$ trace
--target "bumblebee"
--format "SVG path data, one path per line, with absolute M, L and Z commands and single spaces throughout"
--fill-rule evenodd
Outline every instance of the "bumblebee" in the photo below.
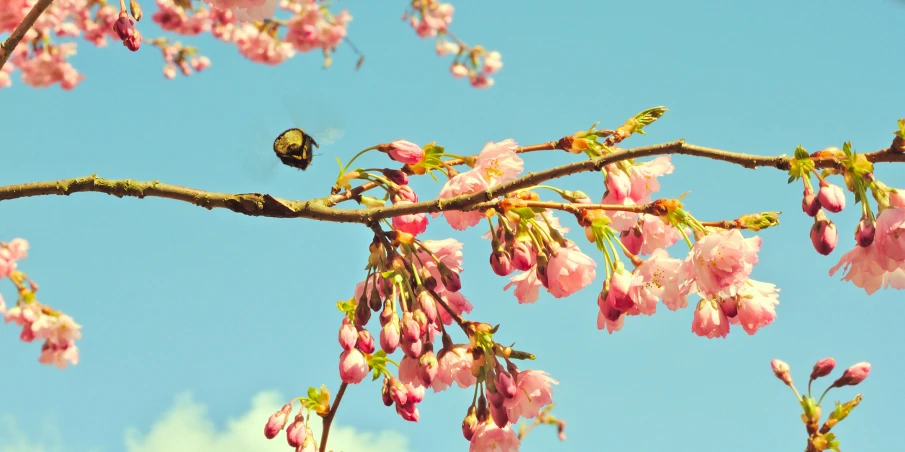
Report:
M 320 148 L 314 138 L 301 129 L 297 128 L 291 128 L 280 134 L 275 140 L 273 145 L 273 149 L 276 155 L 284 165 L 300 169 L 301 170 L 306 170 L 313 160 L 313 148 Z

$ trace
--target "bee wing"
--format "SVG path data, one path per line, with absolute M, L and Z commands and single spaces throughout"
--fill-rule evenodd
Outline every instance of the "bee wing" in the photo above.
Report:
M 269 136 L 258 121 L 252 121 L 254 131 L 246 140 L 241 140 L 237 150 L 240 155 L 236 160 L 241 166 L 241 173 L 251 182 L 265 184 L 274 181 L 279 163 L 272 149 L 275 136 Z
M 328 145 L 333 144 L 342 139 L 345 133 L 343 129 L 337 128 L 329 128 L 313 133 L 311 135 L 319 145 Z

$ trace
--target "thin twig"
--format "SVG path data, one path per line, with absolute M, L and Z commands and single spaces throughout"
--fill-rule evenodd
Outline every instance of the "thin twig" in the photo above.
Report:
M 323 426 L 319 452 L 325 452 L 330 428 L 345 391 L 348 385 L 347 383 L 343 382 L 338 391 L 335 400 L 328 413 L 323 419 L 322 427 Z
M 0 68 L 1 70 L 15 49 L 28 31 L 44 11 L 52 4 L 53 0 L 38 0 L 19 25 L 15 28 L 7 39 L 0 46 Z

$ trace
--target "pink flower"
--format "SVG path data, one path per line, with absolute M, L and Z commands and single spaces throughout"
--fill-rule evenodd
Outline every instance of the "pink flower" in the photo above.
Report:
M 549 292 L 556 298 L 566 297 L 580 290 L 592 282 L 596 276 L 595 268 L 596 264 L 591 258 L 580 251 L 573 243 L 568 247 L 562 247 L 557 250 L 556 255 L 552 256 L 547 266 L 546 273 L 549 283 Z
M 393 217 L 391 221 L 393 229 L 401 232 L 405 232 L 410 234 L 416 236 L 426 231 L 428 222 L 427 215 L 423 213 L 418 213 L 416 214 L 407 214 Z M 394 205 L 412 204 L 411 202 L 404 200 L 400 200 Z
M 483 74 L 479 74 L 470 78 L 470 84 L 474 87 L 480 89 L 486 89 L 492 87 L 494 83 L 494 79 Z
M 825 180 L 820 180 L 820 188 L 817 195 L 817 198 L 823 208 L 832 213 L 837 213 L 843 210 L 845 205 L 845 198 L 844 193 L 840 187 L 826 182 Z
M 520 442 L 516 434 L 512 429 L 510 425 L 500 428 L 493 422 L 489 421 L 480 423 L 474 428 L 474 432 L 470 442 L 469 452 L 518 452 L 519 448 Z
M 812 217 L 816 215 L 821 208 L 820 202 L 810 186 L 806 186 L 806 187 L 803 193 L 802 206 L 803 212 Z
M 712 300 L 700 300 L 695 310 L 692 323 L 692 332 L 700 336 L 711 339 L 717 337 L 724 338 L 728 335 L 730 326 L 729 320 L 720 308 L 716 301 Z
M 475 171 L 471 170 L 458 174 L 445 183 L 438 196 L 439 199 L 450 199 L 465 194 L 477 193 L 489 188 L 488 182 Z M 480 211 L 467 211 L 447 210 L 442 213 L 452 228 L 461 231 L 478 224 L 484 217 L 484 213 Z
M 624 323 L 625 315 L 620 315 L 614 320 L 610 319 L 604 314 L 602 310 L 598 310 L 597 325 L 598 330 L 607 330 L 611 334 L 617 331 L 621 330 Z
M 534 418 L 543 407 L 552 403 L 552 396 L 553 390 L 551 384 L 560 384 L 555 380 L 550 378 L 546 372 L 537 370 L 519 371 L 515 378 L 517 385 L 516 397 L 504 399 L 504 405 L 508 412 L 510 422 L 515 423 L 520 417 L 527 418 Z
M 632 287 L 633 277 L 632 273 L 626 271 L 620 263 L 610 277 L 608 289 L 605 298 L 606 303 L 618 311 L 626 311 L 634 307 L 635 302 L 630 295 L 630 291 Z
M 302 445 L 306 439 L 307 433 L 303 415 L 300 412 L 286 430 L 288 445 L 292 447 L 298 447 Z
M 473 357 L 470 351 L 464 346 L 454 346 L 453 348 L 441 351 L 439 359 L 439 371 L 433 381 L 431 386 L 435 392 L 440 392 L 451 386 L 454 382 L 461 388 L 466 388 L 476 384 L 476 379 L 471 372 L 471 368 L 473 364 Z
M 359 384 L 368 373 L 369 367 L 364 355 L 358 350 L 353 348 L 345 351 L 340 355 L 340 362 L 339 366 L 340 376 L 343 382 L 351 384 Z
M 355 327 L 345 319 L 339 331 L 339 335 L 338 337 L 339 343 L 344 350 L 349 350 L 355 347 L 358 337 L 358 333 Z
M 632 188 L 632 182 L 628 175 L 614 165 L 608 165 L 606 168 L 606 172 L 605 185 L 608 192 L 612 195 L 615 200 L 622 200 L 630 196 Z
M 833 383 L 832 387 L 852 386 L 860 384 L 863 381 L 868 377 L 871 367 L 869 363 L 865 362 L 861 362 L 852 366 L 845 370 L 843 375 Z
M 391 321 L 387 322 L 382 328 L 379 336 L 379 340 L 382 350 L 389 354 L 394 353 L 400 342 L 401 330 L 397 317 L 394 315 Z
M 775 306 L 779 304 L 778 297 L 778 289 L 772 284 L 749 280 L 746 286 L 742 287 L 738 293 L 738 315 L 729 321 L 733 323 L 738 322 L 749 335 L 755 334 L 759 329 L 772 323 L 776 316 Z
M 478 173 L 488 184 L 489 188 L 490 187 L 513 180 L 524 170 L 524 162 L 517 154 L 518 145 L 513 139 L 507 139 L 496 143 L 488 142 L 477 156 L 474 167 L 471 171 Z
M 829 276 L 833 276 L 839 269 L 844 267 L 843 281 L 850 281 L 858 287 L 863 288 L 868 295 L 872 294 L 881 288 L 891 286 L 897 289 L 905 289 L 905 270 L 901 269 L 901 264 L 881 253 L 879 246 L 879 240 L 875 240 L 870 246 L 862 247 L 857 245 L 851 250 L 843 255 L 837 265 L 830 269 Z
M 634 165 L 629 168 L 629 176 L 631 180 L 631 190 L 629 197 L 637 203 L 645 203 L 650 201 L 650 194 L 659 191 L 660 187 L 659 182 L 657 178 L 672 173 L 674 169 L 669 156 L 660 156 L 652 160 Z
M 68 362 L 74 365 L 78 364 L 79 360 L 78 349 L 72 340 L 64 343 L 52 342 L 49 340 L 43 344 L 41 353 L 39 357 L 39 363 L 47 365 L 55 365 L 60 369 L 66 368 Z
M 240 22 L 262 21 L 273 17 L 278 4 L 278 0 L 204 0 L 204 2 L 217 9 L 224 10 L 230 10 Z
M 620 240 L 629 252 L 636 255 L 640 254 L 643 245 L 644 239 L 640 225 L 637 224 L 632 227 L 620 233 Z
M 533 268 L 536 264 L 536 252 L 530 241 L 516 239 L 513 243 L 511 252 L 513 265 L 517 270 L 527 271 Z
M 660 217 L 652 215 L 641 215 L 641 230 L 643 239 L 640 251 L 641 254 L 650 254 L 661 248 L 667 248 L 675 244 L 681 238 L 681 234 L 677 228 L 671 225 L 664 223 Z
M 450 72 L 453 77 L 457 78 L 461 78 L 467 76 L 469 71 L 466 66 L 458 62 L 454 62 L 450 67 Z
M 684 281 L 682 290 L 686 293 L 693 289 L 706 298 L 715 295 L 726 298 L 734 296 L 745 283 L 758 260 L 757 256 L 761 243 L 760 237 L 744 238 L 738 229 L 733 229 L 711 233 L 698 240 L 694 245 L 679 271 L 679 280 Z
M 416 164 L 420 162 L 424 155 L 423 149 L 419 146 L 405 140 L 396 140 L 386 145 L 386 151 L 392 160 L 405 164 Z
M 681 293 L 677 272 L 683 261 L 669 257 L 668 253 L 662 249 L 656 249 L 647 260 L 643 261 L 635 270 L 629 293 L 636 306 L 640 308 L 640 313 L 650 315 L 654 313 L 657 300 L 659 297 L 669 309 L 674 311 L 688 306 L 687 297 Z
M 514 294 L 520 304 L 530 304 L 536 302 L 539 297 L 539 290 L 542 286 L 541 280 L 538 280 L 534 265 L 531 268 L 510 278 L 510 283 L 505 286 L 503 290 L 507 290 L 511 287 L 515 286 Z
M 266 439 L 273 439 L 285 426 L 288 420 L 288 417 L 292 409 L 291 404 L 285 404 L 279 411 L 270 416 L 265 426 L 264 432 Z
M 612 221 L 611 227 L 617 230 L 622 231 L 631 228 L 637 221 L 638 215 L 637 213 L 622 211 L 613 211 L 605 210 L 604 212 Z M 630 197 L 623 198 L 619 198 L 611 192 L 607 192 L 601 200 L 600 204 L 621 205 L 626 206 L 637 205 Z
M 877 218 L 875 239 L 878 244 L 880 250 L 888 257 L 898 262 L 905 262 L 905 208 L 887 208 L 882 210 Z
M 501 59 L 501 54 L 496 51 L 491 51 L 484 56 L 483 72 L 489 75 L 498 72 L 503 66 Z

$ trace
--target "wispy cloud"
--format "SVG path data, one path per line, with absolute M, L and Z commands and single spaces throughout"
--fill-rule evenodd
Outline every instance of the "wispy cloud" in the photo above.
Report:
M 193 399 L 191 393 L 184 393 L 177 396 L 173 405 L 149 428 L 145 430 L 134 427 L 128 428 L 124 435 L 125 452 L 291 452 L 283 434 L 268 442 L 263 435 L 263 427 L 268 417 L 281 407 L 285 401 L 277 392 L 260 392 L 252 398 L 250 410 L 228 421 L 220 428 L 209 418 L 207 407 Z M 368 432 L 345 426 L 334 425 L 330 430 L 329 449 L 338 452 L 406 452 L 410 451 L 407 439 L 396 431 Z M 0 452 L 64 452 L 63 441 L 53 423 L 45 423 L 44 431 L 36 441 L 29 438 L 17 424 L 15 417 L 8 415 L 0 415 Z M 318 417 L 310 423 L 316 438 L 320 438 L 321 426 Z

